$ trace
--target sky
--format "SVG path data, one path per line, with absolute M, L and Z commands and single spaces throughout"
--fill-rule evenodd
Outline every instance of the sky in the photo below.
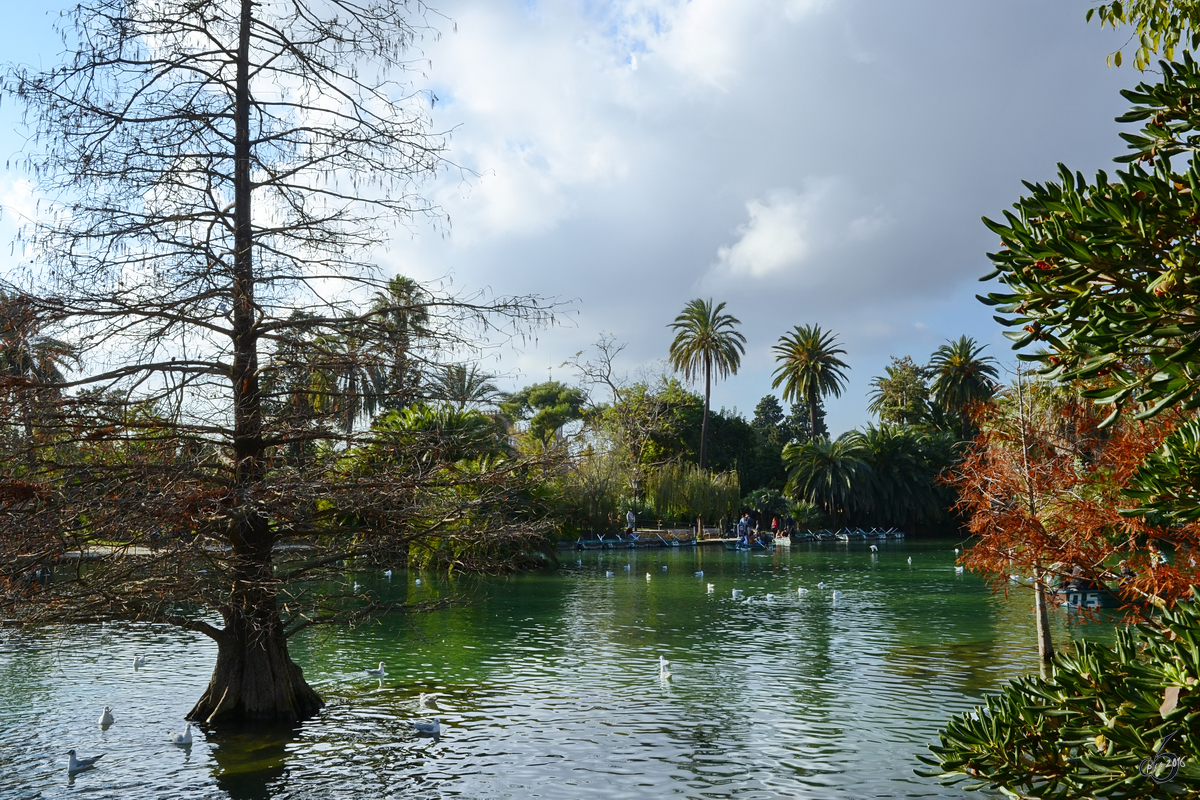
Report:
M 694 298 L 713 298 L 740 320 L 747 350 L 737 374 L 715 384 L 711 404 L 751 416 L 758 400 L 772 391 L 773 345 L 796 325 L 817 324 L 836 335 L 850 369 L 843 395 L 825 401 L 832 434 L 867 424 L 870 382 L 897 356 L 925 363 L 940 344 L 967 334 L 1007 366 L 1013 358 L 990 309 L 975 300 L 998 240 L 980 220 L 1001 215 L 1022 193 L 1022 181 L 1053 180 L 1059 161 L 1090 176 L 1124 150 L 1114 118 L 1129 106 L 1118 93 L 1151 76 L 1104 62 L 1129 36 L 1085 22 L 1086 0 L 910 0 L 443 0 L 431 21 L 441 32 L 418 43 L 412 83 L 435 94 L 434 125 L 450 134 L 448 158 L 464 170 L 447 170 L 424 186 L 448 224 L 402 227 L 377 260 L 389 272 L 502 295 L 536 294 L 562 303 L 559 323 L 489 354 L 485 363 L 506 387 L 575 376 L 563 362 L 607 333 L 626 345 L 617 367 L 629 374 L 666 369 L 671 320 Z M 0 38 L 4 59 L 48 66 L 59 58 L 46 0 L 9 11 Z M 37 203 L 24 174 L 0 171 L 0 239 L 12 238 L 14 211 Z M 0 107 L 0 163 L 20 152 L 25 135 L 8 98 Z

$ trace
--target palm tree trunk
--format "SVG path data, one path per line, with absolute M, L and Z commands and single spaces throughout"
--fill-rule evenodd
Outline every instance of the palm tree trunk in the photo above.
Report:
M 807 398 L 808 402 L 810 421 L 810 441 L 815 441 L 817 438 L 816 421 L 817 407 L 817 397 L 815 388 L 810 388 Z
M 699 467 L 701 470 L 705 469 L 706 463 L 706 443 L 710 401 L 711 381 L 711 365 L 710 360 L 706 357 L 705 364 L 705 397 L 699 455 Z

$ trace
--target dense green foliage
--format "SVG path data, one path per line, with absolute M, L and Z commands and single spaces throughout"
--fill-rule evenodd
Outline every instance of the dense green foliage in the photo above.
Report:
M 1059 654 L 1054 676 L 1047 680 L 1030 676 L 1014 680 L 1001 694 L 989 697 L 984 708 L 952 719 L 940 736 L 940 745 L 930 747 L 935 757 L 921 759 L 937 768 L 928 774 L 954 781 L 978 779 L 966 788 L 997 788 L 1012 796 L 1068 800 L 1079 798 L 1200 798 L 1200 608 L 1189 602 L 1163 612 L 1158 624 L 1119 629 L 1113 647 L 1085 641 L 1075 643 L 1073 655 Z M 1183 759 L 1179 770 L 1167 754 Z
M 1115 28 L 1121 25 L 1132 25 L 1135 29 L 1135 65 L 1140 71 L 1148 68 L 1152 54 L 1161 53 L 1168 59 L 1172 59 L 1176 49 L 1182 41 L 1193 49 L 1200 47 L 1200 4 L 1193 0 L 1117 0 L 1088 10 L 1087 19 L 1098 18 L 1102 26 L 1107 25 Z M 1119 67 L 1122 63 L 1122 53 L 1119 49 L 1110 57 L 1109 62 Z

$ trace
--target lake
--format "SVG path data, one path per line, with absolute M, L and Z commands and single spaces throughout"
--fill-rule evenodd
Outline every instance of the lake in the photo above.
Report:
M 1036 670 L 1031 594 L 992 595 L 978 577 L 954 572 L 953 542 L 892 542 L 871 555 L 865 544 L 813 543 L 758 555 L 711 549 L 561 553 L 565 565 L 557 573 L 459 579 L 413 574 L 347 574 L 368 590 L 426 600 L 459 594 L 460 604 L 418 618 L 389 617 L 367 626 L 306 630 L 291 643 L 293 656 L 329 705 L 318 717 L 294 728 L 197 732 L 190 749 L 167 741 L 208 683 L 216 646 L 203 636 L 165 627 L 127 624 L 0 632 L 0 797 L 7 798 L 370 798 L 635 798 L 672 796 L 702 798 L 856 798 L 979 797 L 912 773 L 947 716 L 965 711 L 1016 675 Z M 1061 610 L 1053 613 L 1056 642 L 1109 633 L 1104 627 L 1074 625 Z M 82 756 L 106 753 L 97 768 L 68 778 L 65 752 L 72 747 Z M 442 722 L 440 739 L 417 737 L 406 722 L 438 714 Z M 438 712 L 417 709 L 420 692 L 442 692 Z M 116 724 L 102 731 L 96 721 L 104 705 L 112 706 Z M 360 670 L 386 661 L 387 677 L 374 680 Z M 670 680 L 660 677 L 659 656 L 669 659 Z

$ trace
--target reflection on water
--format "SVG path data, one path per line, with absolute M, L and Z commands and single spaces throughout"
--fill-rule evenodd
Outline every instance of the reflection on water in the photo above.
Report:
M 966 710 L 1014 675 L 1037 669 L 1029 593 L 992 597 L 977 578 L 953 572 L 953 543 L 884 545 L 876 556 L 857 545 L 820 544 L 763 556 L 700 550 L 589 553 L 557 574 L 440 583 L 431 577 L 355 575 L 366 588 L 427 599 L 452 590 L 471 601 L 416 620 L 395 616 L 361 628 L 307 630 L 292 643 L 293 655 L 329 704 L 317 718 L 296 727 L 198 730 L 189 749 L 172 745 L 167 737 L 205 688 L 216 648 L 203 636 L 154 626 L 122 625 L 23 632 L 0 630 L 0 775 L 16 784 L 0 798 L 167 797 L 261 800 L 290 798 L 463 797 L 631 798 L 672 794 L 688 797 L 964 797 L 965 793 L 913 775 L 916 759 L 948 715 Z M 107 754 L 97 768 L 67 780 L 64 751 L 73 747 L 82 755 Z M 441 738 L 420 737 L 409 721 L 441 718 Z M 1085 633 L 1059 618 L 1055 632 L 1058 642 Z M 437 711 L 418 707 L 420 692 L 442 692 Z M 102 706 L 110 705 L 117 722 L 105 731 L 96 724 Z M 386 660 L 388 677 L 375 680 L 360 670 Z M 671 680 L 659 678 L 659 655 L 671 659 Z M 133 670 L 134 654 L 147 654 L 147 666 Z

